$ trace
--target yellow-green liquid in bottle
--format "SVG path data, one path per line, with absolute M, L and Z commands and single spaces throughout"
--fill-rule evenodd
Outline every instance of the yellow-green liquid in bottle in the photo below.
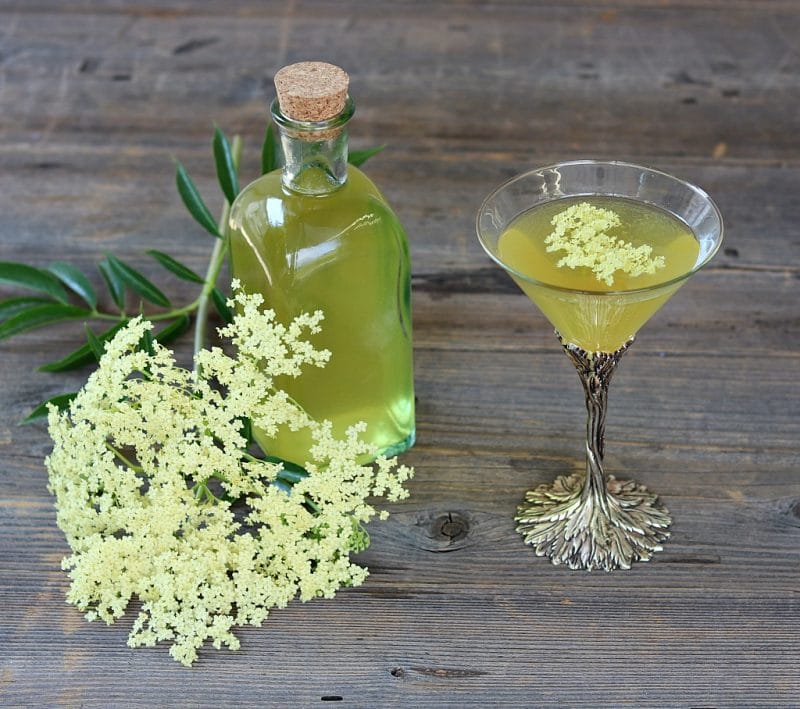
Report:
M 299 167 L 292 186 L 285 186 L 280 169 L 263 176 L 244 189 L 230 210 L 232 274 L 240 280 L 246 292 L 263 294 L 266 307 L 274 310 L 278 321 L 287 324 L 300 313 L 323 310 L 322 332 L 309 337 L 314 347 L 332 352 L 325 368 L 305 367 L 299 378 L 280 377 L 275 385 L 283 389 L 315 419 L 331 419 L 335 434 L 343 436 L 348 427 L 362 420 L 368 425 L 364 438 L 386 454 L 398 453 L 413 444 L 415 433 L 410 292 L 410 266 L 407 239 L 403 228 L 377 188 L 359 169 L 349 165 L 339 180 L 343 183 L 328 190 L 324 187 L 330 176 L 312 165 L 305 169 Z M 303 465 L 309 458 L 310 436 L 283 428 L 272 438 L 257 430 L 254 437 L 266 453 Z
M 687 275 L 697 263 L 700 244 L 689 227 L 663 209 L 631 199 L 609 196 L 592 196 L 559 199 L 537 206 L 514 219 L 500 236 L 498 244 L 498 257 L 522 278 L 512 273 L 515 281 L 551 322 L 565 340 L 591 352 L 597 351 L 612 352 L 622 346 L 662 306 L 684 281 L 681 277 Z M 653 258 L 664 257 L 664 266 L 653 273 L 633 276 L 619 270 L 614 273 L 612 286 L 601 280 L 588 267 L 570 268 L 557 265 L 564 251 L 548 251 L 544 240 L 553 230 L 552 217 L 580 201 L 612 211 L 619 216 L 621 224 L 609 233 L 637 247 L 643 244 L 651 246 Z

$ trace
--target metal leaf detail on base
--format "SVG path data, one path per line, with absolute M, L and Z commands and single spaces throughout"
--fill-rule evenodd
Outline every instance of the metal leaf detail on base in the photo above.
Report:
M 551 484 L 542 485 L 526 494 L 526 504 L 518 507 L 517 530 L 523 535 L 525 542 L 532 545 L 537 555 L 549 557 L 554 564 L 564 564 L 573 569 L 628 569 L 634 561 L 648 561 L 669 536 L 670 517 L 667 511 L 646 488 L 632 481 L 618 481 L 612 476 L 605 478 L 602 467 L 608 384 L 621 356 L 632 343 L 632 339 L 613 353 L 590 353 L 572 344 L 567 343 L 556 333 L 580 375 L 585 391 L 588 414 L 587 429 L 587 473 L 560 476 Z
M 656 503 L 657 497 L 632 481 L 620 482 L 609 476 L 606 500 L 594 495 L 583 496 L 585 476 L 580 474 L 558 477 L 554 483 L 543 485 L 526 494 L 526 505 L 519 506 L 517 518 L 517 530 L 523 535 L 525 542 L 533 546 L 537 555 L 549 557 L 554 564 L 564 564 L 573 569 L 629 569 L 633 561 L 648 561 L 670 535 L 667 529 L 671 521 L 666 509 Z

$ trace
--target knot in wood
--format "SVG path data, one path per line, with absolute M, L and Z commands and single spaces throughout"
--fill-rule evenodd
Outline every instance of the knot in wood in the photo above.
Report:
M 797 525 L 800 520 L 800 499 L 790 506 L 789 511 L 790 516 L 796 518 L 791 522 L 796 525 Z
M 433 521 L 431 529 L 431 537 L 438 540 L 453 543 L 458 541 L 466 537 L 469 531 L 469 521 L 457 512 L 451 512 L 436 517 Z

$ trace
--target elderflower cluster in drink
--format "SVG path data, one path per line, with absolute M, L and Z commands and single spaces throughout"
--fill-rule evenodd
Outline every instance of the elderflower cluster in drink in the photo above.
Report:
M 553 232 L 544 239 L 548 252 L 563 250 L 567 253 L 559 260 L 557 266 L 573 268 L 586 267 L 592 270 L 597 279 L 612 287 L 614 283 L 614 272 L 619 271 L 634 276 L 653 273 L 665 265 L 664 256 L 652 257 L 652 247 L 648 244 L 635 245 L 608 233 L 611 229 L 621 226 L 621 221 L 616 212 L 591 205 L 587 202 L 580 202 L 561 211 L 552 218 Z
M 342 440 L 332 437 L 330 422 L 313 420 L 274 383 L 277 376 L 302 376 L 302 367 L 325 365 L 329 353 L 316 350 L 305 338 L 319 330 L 322 313 L 303 315 L 285 327 L 264 309 L 261 296 L 244 294 L 233 282 L 238 316 L 220 334 L 234 342 L 236 357 L 217 347 L 197 354 L 197 375 L 177 365 L 171 352 L 155 342 L 143 348 L 142 339 L 153 324 L 137 317 L 108 343 L 100 364 L 66 411 L 49 410 L 49 430 L 55 446 L 47 461 L 51 492 L 56 496 L 57 520 L 73 551 L 62 563 L 72 579 L 67 599 L 88 615 L 111 623 L 123 615 L 134 596 L 142 603 L 127 644 L 133 647 L 171 640 L 173 658 L 189 666 L 206 640 L 235 650 L 240 645 L 232 630 L 235 625 L 261 625 L 272 607 L 284 607 L 293 598 L 332 597 L 341 586 L 362 584 L 368 571 L 350 560 L 350 551 L 363 549 L 369 542 L 362 525 L 378 514 L 368 498 L 379 495 L 395 501 L 408 496 L 403 484 L 414 470 L 380 457 L 372 466 L 358 463 L 375 452 L 359 438 L 365 426 L 355 423 Z M 251 456 L 242 430 L 245 418 L 267 433 L 285 424 L 294 430 L 307 429 L 315 442 L 305 467 L 309 474 L 296 476 L 290 488 L 279 479 L 284 466 Z

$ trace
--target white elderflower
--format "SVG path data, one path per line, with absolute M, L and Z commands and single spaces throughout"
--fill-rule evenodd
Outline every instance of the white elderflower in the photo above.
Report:
M 652 246 L 644 244 L 637 247 L 608 233 L 622 224 L 617 212 L 582 202 L 564 209 L 551 219 L 554 230 L 545 239 L 548 252 L 565 251 L 566 255 L 558 261 L 557 266 L 574 269 L 584 267 L 591 269 L 598 280 L 613 287 L 615 271 L 621 271 L 632 276 L 651 274 L 665 266 L 664 256 L 652 257 Z
M 368 571 L 350 561 L 350 551 L 365 549 L 369 539 L 362 526 L 377 514 L 367 499 L 379 495 L 395 501 L 408 495 L 402 485 L 414 471 L 382 457 L 372 466 L 357 462 L 375 451 L 359 437 L 365 425 L 356 423 L 342 440 L 332 436 L 330 422 L 315 422 L 283 392 L 274 388 L 275 376 L 301 376 L 304 366 L 324 366 L 330 354 L 313 348 L 303 337 L 319 330 L 323 313 L 301 316 L 287 326 L 277 323 L 259 295 L 246 295 L 234 284 L 234 300 L 240 315 L 219 332 L 234 343 L 238 356 L 232 357 L 216 347 L 197 355 L 198 376 L 176 365 L 171 352 L 155 342 L 149 354 L 138 345 L 152 323 L 135 318 L 108 343 L 99 365 L 66 411 L 49 410 L 49 430 L 55 446 L 48 457 L 49 487 L 56 498 L 57 521 L 73 551 L 62 563 L 72 579 L 67 600 L 86 612 L 87 618 L 115 622 L 136 596 L 142 605 L 127 642 L 134 647 L 172 640 L 171 655 L 189 666 L 206 640 L 216 647 L 239 648 L 232 627 L 245 624 L 260 626 L 272 607 L 284 607 L 294 598 L 332 597 L 340 587 L 363 583 Z M 267 433 L 287 424 L 294 430 L 307 429 L 314 441 L 307 472 L 289 491 L 278 485 L 282 464 L 258 460 L 246 452 L 247 442 L 241 432 L 244 417 Z

